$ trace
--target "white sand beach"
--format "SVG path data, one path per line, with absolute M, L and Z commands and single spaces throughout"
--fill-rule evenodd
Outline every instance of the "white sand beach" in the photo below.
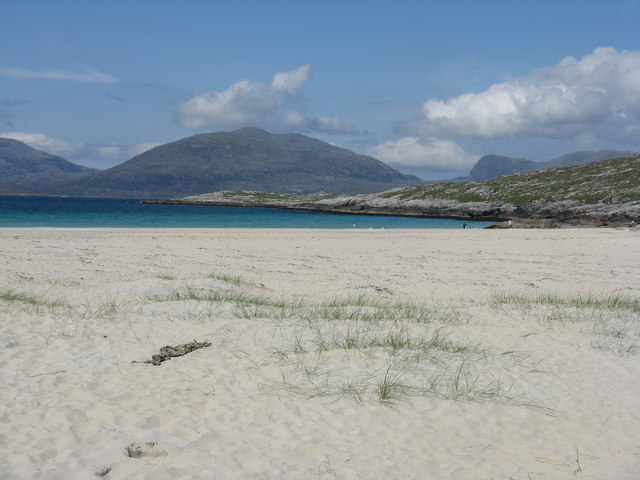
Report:
M 513 230 L 406 230 L 102 229 L 0 229 L 0 479 L 579 479 L 638 479 L 640 466 L 640 231 L 607 229 Z M 162 348 L 195 341 L 211 344 L 155 365 L 146 362 Z

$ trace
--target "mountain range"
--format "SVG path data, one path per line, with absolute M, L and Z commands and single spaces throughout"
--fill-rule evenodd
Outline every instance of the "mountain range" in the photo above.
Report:
M 418 177 L 402 174 L 374 158 L 356 153 L 307 136 L 296 134 L 273 134 L 257 128 L 245 128 L 231 132 L 220 132 L 196 135 L 153 148 L 121 164 L 106 170 L 91 172 L 50 183 L 43 189 L 37 183 L 30 189 L 56 194 L 94 196 L 167 198 L 177 196 L 199 194 L 219 190 L 255 190 L 269 192 L 301 193 L 322 192 L 349 194 L 369 193 L 399 187 L 424 183 Z M 26 188 L 29 182 L 23 182 L 19 187 Z M 6 186 L 18 185 L 14 182 Z
M 300 194 L 311 193 L 359 194 L 380 192 L 399 187 L 430 183 L 413 176 L 403 174 L 370 156 L 362 155 L 304 135 L 296 134 L 273 134 L 257 128 L 244 128 L 236 131 L 199 134 L 153 148 L 117 166 L 101 171 L 74 164 L 61 157 L 36 150 L 17 140 L 0 138 L 0 192 L 27 191 L 36 193 L 81 196 L 101 196 L 164 199 L 196 195 L 218 191 L 252 191 Z M 544 162 L 488 154 L 479 159 L 468 175 L 456 181 L 478 182 L 506 175 L 563 167 L 628 156 L 634 152 L 605 150 L 597 152 L 575 152 Z

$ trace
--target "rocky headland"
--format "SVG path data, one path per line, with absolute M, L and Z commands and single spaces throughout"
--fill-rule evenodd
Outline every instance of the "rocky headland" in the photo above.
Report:
M 275 207 L 287 209 L 301 209 L 334 213 L 373 215 L 413 216 L 435 218 L 449 218 L 503 222 L 497 227 L 506 227 L 509 219 L 519 228 L 541 228 L 618 226 L 635 227 L 640 223 L 640 153 L 633 156 L 568 167 L 506 176 L 482 182 L 447 182 L 393 189 L 386 192 L 351 196 L 322 194 L 302 195 L 239 191 L 223 191 L 171 200 L 161 200 L 156 203 Z

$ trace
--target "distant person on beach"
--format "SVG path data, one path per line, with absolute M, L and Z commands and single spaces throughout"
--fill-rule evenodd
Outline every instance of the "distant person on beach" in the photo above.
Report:
M 462 228 L 465 229 L 467 228 L 467 224 L 465 223 L 463 223 Z
M 508 220 L 508 228 L 513 228 L 513 225 L 512 220 Z

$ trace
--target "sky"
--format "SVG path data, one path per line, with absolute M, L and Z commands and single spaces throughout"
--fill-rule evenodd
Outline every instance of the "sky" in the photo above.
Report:
M 491 153 L 542 161 L 579 150 L 640 150 L 640 0 L 475 0 L 423 1 L 401 0 L 243 0 L 227 1 L 209 0 L 0 0 L 0 137 L 10 137 L 82 165 L 102 169 L 113 167 L 152 147 L 202 133 L 260 127 L 274 133 L 302 133 L 378 159 L 396 169 L 431 181 L 466 175 L 480 156 Z

